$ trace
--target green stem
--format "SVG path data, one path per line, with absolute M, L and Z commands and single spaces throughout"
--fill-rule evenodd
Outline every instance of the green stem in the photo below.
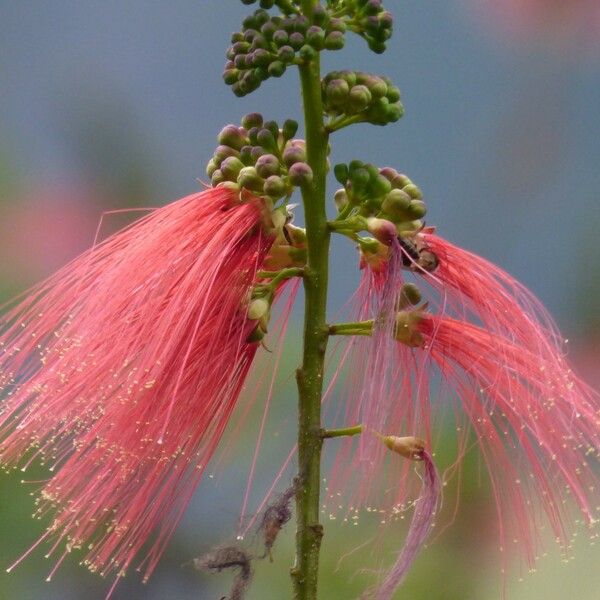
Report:
M 342 437 L 349 437 L 361 434 L 364 429 L 363 425 L 359 425 L 354 426 L 345 428 L 334 429 L 330 430 L 323 430 L 321 437 L 325 439 L 331 438 Z
M 374 321 L 372 320 L 365 321 L 333 324 L 329 326 L 329 335 L 362 335 L 367 336 L 371 335 L 373 331 Z
M 320 491 L 320 468 L 322 441 L 321 432 L 321 405 L 324 371 L 324 361 L 328 337 L 326 317 L 330 231 L 327 225 L 326 204 L 326 170 L 328 135 L 324 128 L 321 92 L 320 62 L 318 58 L 299 66 L 305 122 L 307 160 L 313 172 L 313 183 L 302 188 L 307 240 L 307 263 L 304 274 L 305 308 L 302 364 L 297 373 L 299 401 L 298 453 L 300 486 L 296 498 L 297 529 L 296 534 L 296 560 L 291 572 L 294 586 L 294 600 L 317 600 L 319 557 L 323 528 L 319 521 Z M 304 14 L 310 19 L 318 0 L 302 0 L 301 7 Z

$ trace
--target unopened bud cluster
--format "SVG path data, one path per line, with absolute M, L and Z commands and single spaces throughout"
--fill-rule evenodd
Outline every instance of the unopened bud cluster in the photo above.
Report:
M 221 131 L 218 137 L 219 145 L 207 167 L 207 172 L 213 186 L 229 181 L 260 196 L 266 196 L 275 201 L 290 195 L 293 191 L 293 187 L 309 185 L 313 178 L 312 170 L 306 162 L 306 152 L 304 140 L 294 139 L 299 124 L 292 120 L 286 120 L 281 128 L 275 121 L 265 121 L 260 113 L 252 113 L 242 118 L 242 126 L 228 125 Z
M 223 75 L 223 79 L 237 96 L 244 96 L 259 88 L 262 82 L 271 77 L 281 77 L 289 65 L 312 60 L 321 49 L 338 50 L 344 47 L 346 26 L 343 20 L 330 17 L 327 11 L 319 5 L 313 13 L 312 22 L 302 14 L 287 14 L 283 16 L 271 16 L 265 9 L 258 9 L 243 21 L 242 30 L 233 34 L 231 47 L 227 50 L 227 61 Z
M 393 29 L 393 16 L 385 9 L 381 0 L 333 0 L 329 2 L 332 11 L 336 11 L 336 14 L 342 11 L 349 17 L 348 24 L 348 28 L 358 34 L 366 40 L 370 49 L 376 53 L 381 53 L 385 51 L 386 47 L 386 43 L 392 35 Z
M 325 111 L 331 116 L 361 116 L 360 120 L 378 125 L 385 125 L 399 120 L 403 114 L 403 107 L 400 101 L 400 91 L 388 77 L 381 77 L 358 71 L 345 70 L 330 72 L 322 81 L 322 93 Z
M 336 178 L 344 187 L 336 192 L 335 201 L 339 211 L 346 210 L 351 207 L 357 209 L 360 215 L 375 219 L 374 227 L 379 225 L 378 221 L 386 221 L 394 224 L 399 235 L 417 231 L 422 225 L 421 219 L 426 213 L 426 206 L 422 199 L 422 194 L 419 188 L 406 176 L 391 168 L 380 169 L 373 165 L 356 160 L 348 164 L 339 164 L 335 166 L 334 171 Z

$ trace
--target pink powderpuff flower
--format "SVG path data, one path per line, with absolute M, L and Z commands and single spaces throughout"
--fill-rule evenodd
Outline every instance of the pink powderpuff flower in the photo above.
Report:
M 123 574 L 144 547 L 145 556 L 138 568 L 149 578 L 204 472 L 227 425 L 259 345 L 251 341 L 257 322 L 249 317 L 249 293 L 276 237 L 263 201 L 249 196 L 242 201 L 235 193 L 222 187 L 199 192 L 157 210 L 91 249 L 24 295 L 2 319 L 0 339 L 0 386 L 6 396 L 0 416 L 0 457 L 4 465 L 27 465 L 39 457 L 54 473 L 40 492 L 38 514 L 53 513 L 53 520 L 42 540 L 54 540 L 49 555 L 62 545 L 66 549 L 54 571 L 72 548 L 85 547 L 84 563 L 94 572 Z
M 430 283 L 433 300 L 419 307 L 401 297 L 406 285 L 394 265 L 394 246 L 390 247 L 388 269 L 366 267 L 355 299 L 352 320 L 372 322 L 371 337 L 351 339 L 349 384 L 344 399 L 345 409 L 337 408 L 335 423 L 364 423 L 366 430 L 421 437 L 431 449 L 436 426 L 429 385 L 430 379 L 439 380 L 439 394 L 453 400 L 470 421 L 486 461 L 499 516 L 498 525 L 502 547 L 515 541 L 529 566 L 533 566 L 541 546 L 539 531 L 547 521 L 563 548 L 567 546 L 581 515 L 590 526 L 597 520 L 598 479 L 592 464 L 600 453 L 600 397 L 571 371 L 562 350 L 560 335 L 551 318 L 532 293 L 499 268 L 428 231 L 419 233 L 411 244 L 401 241 L 404 265 Z M 415 497 L 409 461 L 393 461 L 383 452 L 364 453 L 364 439 L 357 443 L 348 437 L 339 447 L 329 485 L 329 502 L 343 494 L 354 509 L 362 506 L 384 512 L 387 519 L 405 509 L 407 498 Z M 391 289 L 395 291 L 395 321 L 392 334 L 396 339 L 393 359 L 387 344 L 377 337 L 378 323 L 387 322 L 387 313 L 380 312 Z M 412 562 L 418 550 L 410 529 L 404 561 Z M 458 461 L 468 444 L 464 435 L 458 441 Z M 430 306 L 437 307 L 438 315 L 430 314 Z

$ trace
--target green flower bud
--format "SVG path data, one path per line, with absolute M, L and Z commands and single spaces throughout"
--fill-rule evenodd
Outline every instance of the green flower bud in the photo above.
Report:
M 298 130 L 298 122 L 291 119 L 289 119 L 284 122 L 282 129 L 282 134 L 285 141 L 289 140 L 293 138 L 296 134 Z
M 325 90 L 326 100 L 333 106 L 341 107 L 347 101 L 350 90 L 348 83 L 342 79 L 334 79 L 328 83 Z
M 300 58 L 305 61 L 308 62 L 315 59 L 317 55 L 317 51 L 312 45 L 306 44 L 300 48 L 299 53 Z
M 319 50 L 323 49 L 325 41 L 326 35 L 324 30 L 320 27 L 315 25 L 308 28 L 306 36 L 307 43 L 311 45 L 314 49 Z
M 267 121 L 263 124 L 263 128 L 268 129 L 271 133 L 273 135 L 274 139 L 277 139 L 279 135 L 279 127 L 277 122 L 273 120 L 268 120 L 270 121 Z
M 386 96 L 388 91 L 388 87 L 384 80 L 376 76 L 370 75 L 366 78 L 364 83 L 368 88 L 374 98 L 380 98 Z
M 347 25 L 342 19 L 338 18 L 332 18 L 329 22 L 328 31 L 345 33 L 347 29 Z
M 292 165 L 289 170 L 288 173 L 290 181 L 293 185 L 302 187 L 308 185 L 312 182 L 313 178 L 313 174 L 312 170 L 308 164 L 304 162 L 297 162 Z
M 404 186 L 403 190 L 414 199 L 418 199 L 419 200 L 423 198 L 422 193 L 419 187 L 412 183 L 408 183 L 410 184 Z
M 411 219 L 408 210 L 411 203 L 411 197 L 400 189 L 394 189 L 388 193 L 384 199 L 381 207 L 383 211 L 392 221 L 397 222 L 405 221 Z
M 249 130 L 254 127 L 261 128 L 263 123 L 263 116 L 259 113 L 250 113 L 242 117 L 241 122 L 243 127 L 247 130 Z
M 226 158 L 230 156 L 239 156 L 238 152 L 229 146 L 220 145 L 216 149 L 213 158 L 217 163 L 219 165 Z
M 214 159 L 211 159 L 208 163 L 206 169 L 206 173 L 209 178 L 211 178 L 214 172 L 218 169 L 218 165 Z
M 221 170 L 217 169 L 213 173 L 211 177 L 211 183 L 213 187 L 215 187 L 219 184 L 226 180 Z
M 344 163 L 339 163 L 334 166 L 334 174 L 336 179 L 341 185 L 345 185 L 348 179 L 349 173 L 348 166 Z
M 263 179 L 259 177 L 255 168 L 253 167 L 245 167 L 240 170 L 238 175 L 237 182 L 239 186 L 255 192 L 261 192 L 263 189 L 264 183 Z
M 289 37 L 289 45 L 295 50 L 299 50 L 305 43 L 305 38 L 303 34 L 299 32 L 293 32 Z
M 272 175 L 267 178 L 264 184 L 263 190 L 266 195 L 274 199 L 278 199 L 284 196 L 287 192 L 287 188 L 284 180 L 280 177 L 276 175 Z
M 412 184 L 412 181 L 404 174 L 398 174 L 394 179 L 392 182 L 393 187 L 398 189 L 402 189 L 406 186 Z
M 395 103 L 399 101 L 401 97 L 401 93 L 399 88 L 395 86 L 388 86 L 387 96 L 386 96 L 390 102 L 391 103 Z
M 422 314 L 420 310 L 411 310 L 397 312 L 395 325 L 394 336 L 397 341 L 401 342 L 410 347 L 419 347 L 424 344 L 424 340 L 423 336 L 418 329 L 418 327 L 422 319 Z
M 225 159 L 220 165 L 220 169 L 226 179 L 232 181 L 236 181 L 239 173 L 244 166 L 241 160 L 237 158 L 232 156 Z
M 361 169 L 365 167 L 365 163 L 359 160 L 352 160 L 349 164 L 349 171 L 351 175 L 355 171 L 359 169 Z
M 366 168 L 360 168 L 353 171 L 350 169 L 349 177 L 352 191 L 355 195 L 360 196 L 364 194 L 366 190 L 368 184 L 370 180 L 370 174 Z
M 268 74 L 273 77 L 277 78 L 282 76 L 286 70 L 286 66 L 284 62 L 277 60 L 279 61 L 274 61 L 269 64 L 268 69 Z
M 400 297 L 400 303 L 402 306 L 398 308 L 404 308 L 410 305 L 415 306 L 421 302 L 422 298 L 421 292 L 417 286 L 413 283 L 405 283 L 402 287 Z
M 388 179 L 381 175 L 377 174 L 374 179 L 372 176 L 367 189 L 368 196 L 369 195 L 376 198 L 383 196 L 387 194 L 392 190 L 392 186 Z
M 414 200 L 410 203 L 409 210 L 409 214 L 412 219 L 420 219 L 425 216 L 427 212 L 427 208 L 425 203 L 420 200 Z
M 260 129 L 257 135 L 257 140 L 258 144 L 267 150 L 273 152 L 277 152 L 277 146 L 275 138 L 270 130 L 263 127 L 264 128 Z
M 280 165 L 279 161 L 275 155 L 269 154 L 265 154 L 259 158 L 256 162 L 255 167 L 258 174 L 262 178 L 266 179 L 272 175 L 278 175 L 280 171 Z
M 249 166 L 254 164 L 255 160 L 252 156 L 252 146 L 247 145 L 243 147 L 240 151 L 240 160 L 243 162 L 245 166 Z
M 227 146 L 239 150 L 248 142 L 244 130 L 234 125 L 226 125 L 221 131 L 218 136 L 218 140 L 219 144 Z
M 345 36 L 343 32 L 339 31 L 333 31 L 328 33 L 325 39 L 324 44 L 324 48 L 331 51 L 342 50 L 345 44 Z
M 351 88 L 348 98 L 348 106 L 349 112 L 358 113 L 366 109 L 369 105 L 372 99 L 372 95 L 367 87 L 363 85 L 357 85 Z
M 232 68 L 234 69 L 228 69 L 223 72 L 223 80 L 226 85 L 232 85 L 238 81 L 240 73 L 238 69 Z
M 270 64 L 272 60 L 272 56 L 267 50 L 259 48 L 259 49 L 253 51 L 251 55 L 252 67 L 266 67 Z
M 284 163 L 287 167 L 291 167 L 293 164 L 306 161 L 306 152 L 304 148 L 297 146 L 288 146 L 284 151 L 283 155 L 283 159 Z
M 289 45 L 285 45 L 280 48 L 278 52 L 278 57 L 281 61 L 285 63 L 289 63 L 293 61 L 295 57 L 295 52 L 293 48 Z
M 273 35 L 273 42 L 279 47 L 286 45 L 288 43 L 289 37 L 287 32 L 283 30 L 277 30 Z

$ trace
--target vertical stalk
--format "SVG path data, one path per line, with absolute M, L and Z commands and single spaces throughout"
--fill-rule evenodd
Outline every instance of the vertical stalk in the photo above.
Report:
M 328 137 L 324 127 L 320 74 L 320 63 L 318 55 L 314 60 L 299 66 L 304 110 L 307 160 L 313 172 L 313 183 L 302 188 L 308 251 L 307 265 L 304 276 L 305 306 L 302 365 L 297 371 L 299 399 L 298 455 L 300 484 L 296 498 L 297 512 L 296 561 L 291 573 L 294 585 L 294 596 L 296 600 L 317 600 L 319 557 L 323 528 L 319 521 L 320 491 L 320 468 L 322 443 L 321 430 L 321 404 L 325 356 L 328 334 L 326 323 L 329 247 L 330 236 L 327 225 L 326 208 L 326 169 Z M 306 17 L 311 18 L 313 9 L 319 0 L 302 0 L 302 8 Z

